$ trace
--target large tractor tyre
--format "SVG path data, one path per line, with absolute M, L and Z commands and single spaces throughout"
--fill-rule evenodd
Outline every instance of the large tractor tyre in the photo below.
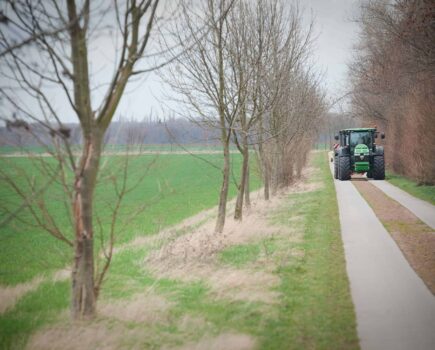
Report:
M 375 156 L 373 162 L 373 176 L 374 180 L 384 180 L 385 178 L 385 168 L 384 157 L 382 156 Z
M 334 158 L 334 178 L 337 179 L 338 179 L 338 159 L 339 159 L 336 155 Z
M 374 171 L 371 170 L 367 171 L 366 176 L 366 177 L 370 179 L 371 178 L 373 178 L 373 172 Z
M 338 175 L 340 180 L 350 180 L 351 176 L 350 158 L 348 157 L 339 157 L 339 168 Z

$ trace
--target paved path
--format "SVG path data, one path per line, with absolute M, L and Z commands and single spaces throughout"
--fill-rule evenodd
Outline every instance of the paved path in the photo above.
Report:
M 347 271 L 349 277 L 352 297 L 355 307 L 357 319 L 357 328 L 362 350 L 384 350 L 395 349 L 414 350 L 435 349 L 435 298 L 410 266 L 397 246 L 369 206 L 350 181 L 335 181 L 340 214 L 341 229 L 345 252 Z
M 409 210 L 421 220 L 430 227 L 435 230 L 435 206 L 430 203 L 417 198 L 386 181 L 379 181 L 371 180 L 370 182 L 377 187 L 386 193 L 390 197 L 398 202 Z

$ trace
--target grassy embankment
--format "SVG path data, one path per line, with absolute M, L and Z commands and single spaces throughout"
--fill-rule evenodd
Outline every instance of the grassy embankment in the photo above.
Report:
M 389 172 L 387 172 L 386 176 L 386 180 L 405 191 L 416 197 L 429 202 L 435 206 L 435 186 L 423 185 L 418 185 L 416 182 L 399 175 Z
M 358 349 L 354 313 L 345 268 L 344 254 L 339 230 L 338 211 L 333 183 L 324 153 L 317 153 L 312 164 L 316 170 L 310 180 L 314 185 L 312 190 L 290 194 L 282 206 L 268 215 L 269 226 L 276 227 L 276 234 L 256 238 L 249 242 L 228 247 L 218 253 L 213 265 L 215 269 L 233 269 L 236 273 L 242 271 L 253 274 L 270 270 L 279 283 L 271 288 L 279 296 L 270 302 L 264 301 L 235 300 L 216 296 L 207 279 L 191 282 L 180 279 L 156 276 L 144 262 L 144 258 L 161 245 L 144 245 L 130 248 L 116 255 L 100 302 L 100 306 L 120 304 L 125 308 L 142 292 L 151 290 L 166 301 L 165 310 L 152 319 L 128 319 L 101 314 L 93 324 L 84 327 L 102 327 L 108 329 L 108 336 L 123 335 L 113 339 L 119 347 L 138 346 L 142 348 L 155 348 L 194 343 L 206 337 L 218 336 L 225 333 L 244 334 L 253 338 L 257 347 L 267 349 L 291 348 L 342 349 Z M 1 343 L 6 347 L 11 344 L 24 345 L 30 333 L 44 325 L 57 322 L 57 327 L 69 330 L 77 326 L 69 322 L 63 311 L 68 308 L 69 288 L 67 282 L 44 283 L 39 289 L 26 295 L 15 307 L 0 317 Z

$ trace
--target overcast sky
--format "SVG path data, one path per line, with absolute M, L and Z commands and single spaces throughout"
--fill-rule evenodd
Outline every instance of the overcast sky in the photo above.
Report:
M 319 72 L 324 72 L 324 85 L 327 89 L 330 98 L 334 99 L 346 93 L 347 81 L 347 64 L 352 56 L 352 48 L 357 39 L 357 24 L 351 20 L 357 16 L 359 0 L 300 0 L 300 4 L 304 11 L 304 20 L 308 24 L 313 16 L 315 20 L 314 34 L 317 38 L 314 48 L 314 59 Z M 115 119 L 124 118 L 140 120 L 152 114 L 162 116 L 168 115 L 163 95 L 168 94 L 168 89 L 155 74 L 148 74 L 128 84 L 127 88 L 116 113 Z M 106 84 L 113 73 L 113 63 L 116 45 L 115 38 L 110 35 L 106 35 L 90 43 L 89 49 L 90 59 L 90 70 L 93 74 L 93 86 L 101 87 L 93 92 L 93 109 L 97 108 L 104 95 Z M 54 102 L 57 112 L 65 122 L 78 122 L 63 95 L 52 91 L 50 96 Z M 35 102 L 28 98 L 22 97 L 22 103 L 28 105 L 32 109 Z M 161 2 L 167 6 L 175 3 L 171 0 Z M 169 13 L 166 7 L 159 10 Z
M 343 94 L 347 87 L 347 64 L 350 60 L 352 56 L 352 49 L 357 40 L 358 25 L 353 21 L 357 16 L 359 9 L 360 0 L 306 0 L 302 2 L 307 9 L 306 14 L 307 16 L 310 8 L 313 12 L 316 24 L 315 31 L 319 34 L 316 44 L 316 49 L 315 53 L 319 69 L 326 69 L 325 82 L 328 92 L 331 96 Z
M 304 10 L 304 15 L 309 23 L 309 18 L 313 15 L 315 19 L 315 33 L 317 37 L 315 45 L 314 58 L 319 71 L 324 72 L 324 83 L 330 97 L 334 99 L 344 94 L 347 86 L 347 64 L 352 56 L 352 48 L 357 38 L 357 24 L 353 21 L 358 11 L 359 0 L 307 0 L 299 2 Z M 119 107 L 117 115 L 129 118 L 141 119 L 151 111 L 155 114 L 164 114 L 161 101 L 163 92 L 167 87 L 163 86 L 155 75 L 152 74 L 141 80 L 141 84 L 131 84 Z

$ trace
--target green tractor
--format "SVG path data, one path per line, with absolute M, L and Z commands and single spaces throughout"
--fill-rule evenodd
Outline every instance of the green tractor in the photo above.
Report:
M 382 146 L 376 145 L 375 140 L 378 136 L 379 132 L 374 128 L 353 128 L 339 131 L 339 135 L 335 136 L 335 140 L 339 140 L 339 145 L 334 148 L 334 175 L 335 179 L 344 180 L 350 180 L 352 173 L 366 173 L 368 178 L 372 178 L 376 180 L 381 180 L 385 179 L 385 171 L 384 150 Z M 385 135 L 381 132 L 381 138 L 384 139 Z

